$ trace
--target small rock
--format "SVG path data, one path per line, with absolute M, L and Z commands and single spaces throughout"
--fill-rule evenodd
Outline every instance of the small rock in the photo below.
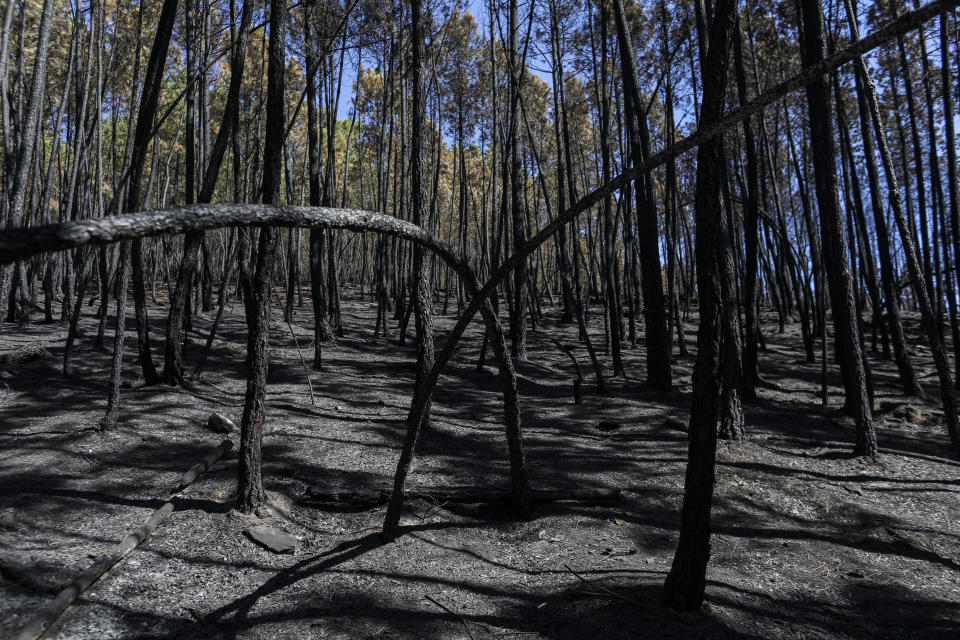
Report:
M 847 491 L 863 497 L 864 493 L 860 486 L 853 484 L 848 484 L 844 487 Z
M 297 545 L 297 538 L 272 527 L 260 525 L 247 527 L 244 532 L 249 538 L 275 553 L 288 554 L 294 553 Z
M 677 430 L 685 432 L 689 431 L 687 423 L 676 418 L 670 418 L 666 419 L 663 424 L 665 428 Z
M 228 434 L 236 430 L 236 425 L 229 419 L 218 413 L 211 413 L 207 422 L 208 429 L 217 433 Z

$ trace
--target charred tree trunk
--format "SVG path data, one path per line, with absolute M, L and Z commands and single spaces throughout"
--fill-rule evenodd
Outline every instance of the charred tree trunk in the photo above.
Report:
M 21 227 L 25 219 L 25 206 L 29 183 L 29 174 L 33 164 L 39 125 L 43 110 L 50 37 L 53 22 L 55 5 L 54 0 L 44 0 L 40 19 L 38 39 L 26 109 L 21 126 L 21 134 L 13 167 L 13 175 L 6 178 L 11 181 L 6 207 L 6 222 L 8 227 Z M 0 267 L 0 323 L 7 317 L 14 274 L 18 271 L 24 279 L 26 265 L 21 263 L 14 266 Z M 6 117 L 4 123 L 5 142 L 13 136 Z M 24 307 L 21 311 L 21 318 L 28 311 Z M 3 91 L 7 92 L 7 87 L 3 86 Z
M 317 127 L 318 119 L 316 104 L 317 98 L 316 76 L 318 71 L 317 46 L 312 19 L 305 25 L 307 118 L 309 193 L 309 203 L 313 206 L 319 206 L 321 201 L 320 164 L 320 153 Z M 309 250 L 309 259 L 311 286 L 311 297 L 314 319 L 314 348 L 313 369 L 322 368 L 322 343 L 333 338 L 327 319 L 327 302 L 325 288 L 324 257 L 325 232 L 321 228 L 310 229 Z M 312 15 L 316 5 L 310 3 L 308 10 Z
M 900 315 L 888 228 L 880 192 L 878 168 L 876 162 L 874 139 L 866 92 L 873 90 L 863 58 L 858 57 L 855 61 L 855 75 L 861 132 L 865 155 L 877 245 L 881 267 L 881 281 L 895 357 L 899 372 L 904 393 L 910 395 L 923 396 L 923 391 L 920 386 L 906 347 L 906 340 Z M 846 0 L 845 3 L 849 25 L 854 38 L 859 39 L 859 31 L 852 5 Z
M 868 74 L 863 77 L 865 88 L 863 95 L 867 102 L 886 178 L 888 195 L 895 222 L 898 229 L 912 286 L 921 314 L 922 326 L 927 338 L 940 384 L 941 397 L 949 439 L 956 455 L 960 456 L 960 417 L 957 412 L 957 398 L 949 368 L 949 364 L 940 335 L 937 317 L 930 299 L 916 241 L 907 217 L 893 165 L 893 161 L 882 124 L 873 81 Z
M 154 42 L 149 59 L 134 136 L 125 205 L 125 211 L 136 211 L 140 203 L 140 184 L 163 79 L 163 72 L 176 15 L 177 0 L 164 0 Z M 131 241 L 124 241 L 121 245 L 117 279 L 117 314 L 113 356 L 108 395 L 108 406 L 103 422 L 104 429 L 112 429 L 116 424 L 119 410 L 120 388 L 122 381 L 122 362 L 125 327 L 125 306 L 127 294 L 127 281 L 131 255 Z M 145 336 L 141 339 L 140 360 L 146 383 L 155 383 L 157 378 L 149 350 L 149 340 Z
M 203 233 L 187 233 L 184 238 L 184 247 L 174 288 L 170 295 L 170 306 L 166 326 L 166 342 L 162 378 L 165 383 L 172 385 L 182 385 L 184 381 L 183 350 L 185 320 L 189 322 L 190 311 L 188 307 Z M 196 69 L 195 50 L 195 0 L 186 0 L 184 16 L 185 27 L 186 75 L 185 101 L 186 111 L 185 136 L 184 203 L 194 204 L 196 195 L 195 124 Z
M 699 609 L 703 601 L 706 579 L 706 568 L 710 553 L 711 511 L 715 474 L 717 424 L 720 417 L 720 400 L 723 289 L 722 285 L 723 221 L 722 209 L 717 206 L 723 199 L 724 159 L 722 137 L 716 137 L 698 147 L 697 178 L 695 191 L 696 251 L 700 324 L 698 330 L 698 354 L 693 376 L 693 401 L 690 418 L 688 459 L 678 545 L 664 588 L 665 603 L 672 608 L 683 610 Z M 700 113 L 701 126 L 708 126 L 721 118 L 727 73 L 727 55 L 734 25 L 736 0 L 718 0 L 709 33 L 708 52 L 702 65 L 703 97 Z
M 518 48 L 517 0 L 509 0 L 509 24 L 510 90 L 509 140 L 510 154 L 509 158 L 510 174 L 510 205 L 514 250 L 518 252 L 525 242 L 525 216 L 523 208 L 520 148 L 519 113 L 520 92 L 523 73 Z M 510 315 L 511 356 L 519 360 L 526 360 L 527 302 L 527 291 L 526 287 L 527 269 L 525 260 L 515 270 L 513 282 L 513 293 L 514 297 Z
M 756 399 L 756 387 L 760 381 L 758 365 L 759 331 L 758 298 L 757 290 L 758 280 L 758 245 L 759 223 L 759 176 L 756 144 L 751 118 L 743 122 L 746 163 L 746 200 L 743 217 L 745 249 L 744 288 L 744 307 L 745 325 L 742 364 L 742 390 L 744 399 L 751 400 Z M 741 107 L 748 102 L 746 74 L 743 58 L 743 34 L 738 18 L 734 34 L 733 47 L 738 96 Z
M 426 133 L 426 88 L 424 26 L 423 6 L 421 0 L 411 0 L 412 75 L 412 124 L 410 168 L 411 172 L 411 203 L 413 223 L 422 226 L 427 219 Z M 424 260 L 423 249 L 417 245 L 414 249 L 411 288 L 415 315 L 417 350 L 416 376 L 414 396 L 420 394 L 434 364 L 435 354 L 432 317 L 431 278 L 429 263 Z M 413 457 L 413 451 L 421 428 L 429 424 L 430 401 L 426 400 L 422 420 L 409 424 L 384 525 L 384 534 L 391 539 L 397 536 L 403 499 L 403 484 Z
M 658 242 L 658 227 L 657 214 L 652 185 L 652 175 L 648 171 L 634 181 L 637 204 L 637 232 L 643 293 L 647 359 L 647 383 L 651 388 L 669 390 L 672 386 L 671 363 L 671 343 L 667 319 Z M 631 140 L 632 161 L 635 167 L 641 166 L 646 158 L 650 158 L 650 145 L 646 114 L 640 96 L 635 74 L 635 56 L 625 20 L 622 0 L 616 0 L 613 4 L 621 57 L 621 64 Z
M 871 400 L 867 386 L 867 372 L 861 347 L 862 343 L 848 260 L 844 226 L 838 199 L 834 138 L 830 102 L 830 88 L 824 76 L 810 82 L 806 88 L 811 134 L 811 143 L 815 175 L 817 201 L 819 206 L 821 237 L 833 314 L 836 349 L 844 384 L 847 405 L 852 412 L 856 423 L 856 435 L 855 454 L 875 458 L 878 453 L 872 414 Z M 819 0 L 800 0 L 803 62 L 805 66 L 815 65 L 823 59 L 825 49 L 823 16 Z
M 237 496 L 239 509 L 244 512 L 253 512 L 264 503 L 265 497 L 262 481 L 262 442 L 265 428 L 270 308 L 270 293 L 278 235 L 274 227 L 264 227 L 260 232 L 256 266 L 252 281 L 245 282 L 245 303 L 248 332 L 247 359 L 247 380 L 240 438 L 240 459 Z M 268 51 L 267 110 L 262 198 L 263 204 L 281 204 L 281 194 L 285 119 L 284 100 L 285 43 L 287 20 L 286 0 L 272 0 L 270 7 L 270 27 Z

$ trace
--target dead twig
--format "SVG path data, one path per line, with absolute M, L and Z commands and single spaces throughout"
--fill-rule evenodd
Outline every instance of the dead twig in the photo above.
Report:
M 472 640 L 477 640 L 467 620 L 462 616 L 453 611 L 429 595 L 425 595 L 426 598 L 446 612 L 460 619 L 460 620 L 466 629 Z
M 152 513 L 148 520 L 133 530 L 119 543 L 93 563 L 56 596 L 53 601 L 42 607 L 35 617 L 15 636 L 15 640 L 35 640 L 43 635 L 50 627 L 76 600 L 82 593 L 144 541 L 174 509 L 174 504 L 168 501 Z M 228 439 L 199 463 L 186 472 L 176 487 L 170 491 L 172 496 L 178 493 L 195 481 L 205 470 L 232 448 L 232 443 Z
M 316 406 L 314 391 L 309 371 L 306 364 L 295 332 L 290 321 L 285 320 L 297 350 L 304 372 L 305 377 L 307 381 L 312 406 Z M 278 303 L 282 305 L 276 290 L 274 289 L 273 291 Z
M 580 592 L 587 594 L 601 597 L 605 595 L 609 596 L 635 606 L 642 607 L 641 603 L 617 593 L 597 583 L 586 578 L 571 568 L 565 563 L 564 568 L 571 573 L 585 584 L 599 590 L 604 593 L 599 593 L 584 591 Z

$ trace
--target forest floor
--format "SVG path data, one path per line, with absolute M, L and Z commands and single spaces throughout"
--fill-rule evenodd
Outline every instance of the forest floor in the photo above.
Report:
M 643 348 L 625 351 L 628 380 L 612 380 L 607 395 L 596 395 L 585 350 L 576 349 L 586 378 L 582 405 L 571 402 L 571 364 L 557 346 L 530 333 L 529 361 L 518 365 L 527 464 L 534 488 L 620 488 L 620 502 L 600 504 L 559 503 L 538 507 L 529 521 L 517 522 L 500 507 L 408 500 L 401 539 L 386 544 L 377 536 L 386 509 L 319 508 L 298 502 L 308 487 L 370 489 L 389 486 L 402 439 L 413 379 L 414 346 L 373 339 L 374 312 L 369 302 L 348 301 L 344 307 L 345 338 L 324 347 L 323 371 L 309 371 L 317 399 L 312 405 L 298 350 L 278 309 L 274 313 L 263 475 L 273 507 L 264 519 L 235 512 L 236 448 L 174 502 L 176 509 L 149 539 L 86 592 L 49 633 L 55 638 L 551 638 L 960 638 L 960 463 L 953 461 L 938 405 L 900 396 L 893 363 L 874 358 L 880 462 L 852 458 L 853 426 L 838 411 L 841 399 L 834 365 L 829 408 L 819 405 L 819 365 L 805 363 L 796 325 L 779 335 L 774 317 L 765 315 L 761 372 L 773 385 L 746 407 L 747 442 L 719 444 L 713 539 L 705 606 L 698 613 L 676 613 L 661 605 L 661 589 L 677 543 L 693 355 L 675 358 L 676 392 L 660 393 L 643 389 Z M 201 379 L 182 389 L 159 386 L 123 390 L 122 422 L 110 433 L 96 427 L 105 410 L 109 351 L 92 346 L 97 322 L 86 307 L 73 380 L 59 375 L 66 330 L 58 325 L 3 326 L 0 350 L 41 342 L 53 357 L 10 369 L 0 379 L 0 638 L 12 634 L 99 555 L 144 521 L 182 474 L 223 439 L 205 427 L 210 412 L 220 412 L 239 423 L 244 391 L 245 327 L 240 304 L 231 306 Z M 422 434 L 408 487 L 422 489 L 466 485 L 506 486 L 508 473 L 499 387 L 491 354 L 484 372 L 475 371 L 481 331 L 477 323 L 443 377 L 434 400 L 432 426 Z M 275 555 L 244 537 L 243 530 L 255 522 L 272 524 L 300 539 L 295 555 Z M 311 358 L 312 319 L 307 301 L 292 325 L 305 358 Z M 575 326 L 558 325 L 553 310 L 538 332 L 575 344 Z M 197 320 L 185 356 L 192 368 L 210 319 Z M 937 390 L 928 352 L 914 339 L 925 389 Z M 133 318 L 129 321 L 126 371 L 135 378 Z M 151 311 L 155 345 L 166 315 L 160 306 Z M 594 315 L 593 336 L 602 344 L 602 316 Z M 439 316 L 438 340 L 454 319 Z M 695 353 L 695 325 L 690 322 L 686 339 Z M 601 420 L 616 421 L 620 428 L 598 431 Z

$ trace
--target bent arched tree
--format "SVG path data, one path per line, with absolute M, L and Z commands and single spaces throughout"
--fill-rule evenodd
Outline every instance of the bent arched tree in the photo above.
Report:
M 596 205 L 608 194 L 626 187 L 631 180 L 681 154 L 714 139 L 724 131 L 741 123 L 791 92 L 803 87 L 812 80 L 854 60 L 859 56 L 923 24 L 923 22 L 956 5 L 959 0 L 935 0 L 875 30 L 868 36 L 802 70 L 795 75 L 770 88 L 737 110 L 722 116 L 712 122 L 704 120 L 696 131 L 675 144 L 647 158 L 643 164 L 635 166 L 596 188 L 558 215 L 501 264 L 485 283 L 477 296 L 473 296 L 448 335 L 422 388 L 418 389 L 408 417 L 408 424 L 421 422 L 433 389 L 443 368 L 457 348 L 459 340 L 473 317 L 494 292 L 513 272 L 517 265 L 531 255 L 545 242 L 559 232 L 577 216 Z M 788 252 L 791 263 L 796 267 L 796 256 Z
M 529 501 L 521 432 L 519 402 L 515 372 L 509 358 L 502 328 L 487 298 L 497 283 L 481 288 L 469 264 L 440 239 L 414 224 L 386 215 L 362 210 L 296 206 L 199 204 L 133 214 L 11 230 L 0 237 L 0 265 L 41 253 L 145 237 L 214 229 L 232 225 L 265 227 L 269 226 L 310 227 L 376 232 L 408 240 L 436 254 L 462 279 L 471 298 L 470 306 L 462 318 L 464 328 L 479 308 L 489 335 L 503 386 L 504 415 L 511 470 L 511 487 L 515 510 L 525 512 Z M 411 415 L 428 399 L 442 368 L 437 360 L 426 382 L 416 391 Z M 504 277 L 511 272 L 508 266 L 497 273 Z M 454 338 L 447 341 L 450 348 L 458 341 Z M 447 362 L 453 349 L 445 348 Z

